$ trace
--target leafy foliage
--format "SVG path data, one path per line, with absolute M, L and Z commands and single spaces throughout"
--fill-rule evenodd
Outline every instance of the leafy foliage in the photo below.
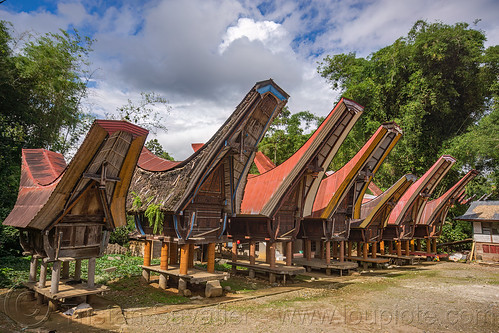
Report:
M 149 226 L 153 227 L 153 233 L 157 233 L 162 230 L 164 217 L 164 213 L 160 210 L 161 206 L 160 204 L 150 204 L 147 208 L 144 213 L 145 217 L 147 218 L 149 222 Z
M 118 244 L 122 246 L 128 246 L 129 242 L 129 234 L 135 231 L 135 225 L 132 216 L 127 216 L 127 225 L 125 226 L 119 227 L 114 230 L 110 233 L 109 243 L 114 244 Z

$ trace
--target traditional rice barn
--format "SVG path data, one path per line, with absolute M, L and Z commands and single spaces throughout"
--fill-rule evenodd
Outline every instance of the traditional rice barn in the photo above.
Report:
M 499 262 L 499 201 L 473 201 L 465 214 L 456 218 L 456 220 L 468 221 L 473 223 L 473 238 L 475 245 L 476 257 L 484 261 L 491 262 Z
M 313 207 L 312 213 L 302 221 L 299 237 L 305 240 L 305 256 L 309 261 L 311 257 L 311 241 L 317 241 L 316 254 L 320 249 L 321 257 L 324 257 L 323 251 L 325 242 L 325 261 L 329 264 L 331 259 L 330 244 L 333 240 L 333 257 L 338 257 L 340 262 L 344 262 L 345 252 L 345 241 L 349 238 L 351 222 L 360 218 L 362 201 L 372 179 L 384 160 L 401 137 L 403 131 L 394 123 L 385 123 L 380 127 L 354 157 L 340 169 L 322 180 Z M 346 256 L 351 257 L 351 245 Z M 337 242 L 339 242 L 340 248 L 338 256 Z
M 250 265 L 255 265 L 255 245 L 256 241 L 267 242 L 267 253 L 266 257 L 270 268 L 275 268 L 275 242 L 286 242 L 286 264 L 291 267 L 292 251 L 292 242 L 298 233 L 303 216 L 310 215 L 316 194 L 326 169 L 347 135 L 363 111 L 363 107 L 348 99 L 342 98 L 315 132 L 300 149 L 282 164 L 260 175 L 249 178 L 241 207 L 241 212 L 231 219 L 229 233 L 233 241 L 250 242 Z M 238 259 L 233 248 L 233 263 Z
M 206 144 L 193 146 L 196 151 L 184 162 L 174 162 L 163 160 L 145 151 L 139 162 L 133 178 L 128 204 L 129 212 L 135 216 L 137 228 L 146 242 L 146 249 L 150 249 L 150 240 L 159 239 L 163 241 L 162 264 L 155 270 L 161 273 L 161 285 L 166 286 L 166 276 L 174 275 L 182 280 L 188 279 L 188 270 L 193 268 L 193 255 L 194 245 L 208 244 L 208 273 L 214 273 L 215 244 L 227 241 L 226 231 L 229 220 L 240 211 L 242 197 L 248 173 L 259 143 L 269 126 L 285 105 L 289 96 L 271 80 L 257 82 L 223 125 Z M 143 270 L 150 271 L 150 254 L 147 250 Z M 178 259 L 177 252 L 177 245 L 181 245 L 180 267 L 173 266 L 168 269 L 168 264 L 176 265 Z M 148 280 L 148 272 L 143 275 Z
M 427 239 L 427 251 L 430 252 L 436 253 L 436 244 L 435 240 L 441 235 L 443 225 L 447 216 L 448 211 L 458 200 L 464 190 L 466 185 L 475 177 L 479 174 L 476 170 L 471 170 L 465 175 L 459 181 L 440 197 L 429 202 L 426 205 L 420 219 L 416 225 L 414 236 L 416 240 L 416 250 L 421 252 L 421 239 Z M 433 249 L 431 248 L 430 244 L 433 240 Z
M 383 241 L 390 241 L 389 246 L 391 252 L 393 244 L 392 242 L 396 240 L 396 253 L 398 257 L 402 256 L 402 246 L 401 241 L 405 240 L 405 254 L 409 256 L 410 250 L 410 241 L 413 237 L 417 221 L 419 221 L 423 212 L 428 199 L 441 180 L 454 164 L 456 160 L 452 157 L 448 155 L 443 155 L 437 161 L 428 171 L 405 192 L 391 212 L 382 236 Z
M 126 225 L 125 200 L 135 166 L 148 133 L 145 129 L 124 121 L 95 120 L 85 139 L 67 167 L 63 155 L 43 149 L 23 149 L 22 154 L 22 165 L 20 187 L 17 201 L 14 208 L 2 224 L 20 228 L 20 241 L 26 255 L 32 255 L 29 284 L 40 296 L 44 295 L 54 300 L 100 292 L 88 290 L 94 288 L 95 259 L 103 254 L 109 239 L 109 232 L 120 226 Z M 69 279 L 69 261 L 76 261 L 74 280 L 80 281 L 82 259 L 88 259 L 88 280 L 86 284 L 60 284 L 62 262 L 62 279 Z M 51 286 L 49 291 L 45 286 L 48 263 L 53 263 Z M 39 283 L 35 284 L 38 261 L 41 261 Z

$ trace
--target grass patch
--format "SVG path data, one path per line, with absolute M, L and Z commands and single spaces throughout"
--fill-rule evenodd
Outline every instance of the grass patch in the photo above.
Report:
M 267 287 L 266 283 L 249 281 L 245 278 L 239 277 L 231 277 L 231 278 L 225 281 L 221 281 L 221 286 L 224 287 L 228 286 L 230 287 L 232 291 L 236 291 L 240 293 L 250 292 L 253 291 Z
M 219 264 L 220 263 L 215 263 L 215 269 L 216 271 L 229 272 L 232 270 L 232 265 L 231 265 L 227 263 Z M 207 268 L 207 264 L 205 263 L 198 263 L 194 265 L 195 267 L 206 270 Z M 239 270 L 248 270 L 248 268 L 239 266 L 236 266 L 236 269 Z

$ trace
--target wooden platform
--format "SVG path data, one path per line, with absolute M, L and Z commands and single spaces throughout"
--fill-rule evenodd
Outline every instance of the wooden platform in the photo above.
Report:
M 326 260 L 317 258 L 313 258 L 309 260 L 302 258 L 293 259 L 293 263 L 297 265 L 304 266 L 309 272 L 311 268 L 312 269 L 326 269 L 326 275 L 331 275 L 331 269 L 339 270 L 340 276 L 343 276 L 343 271 L 346 270 L 348 275 L 350 270 L 358 268 L 358 264 L 350 261 L 346 261 L 340 262 L 336 260 L 332 260 L 329 264 L 324 261 Z
M 430 253 L 422 251 L 414 251 L 416 252 L 411 252 L 410 254 L 415 256 L 426 257 L 435 258 L 433 257 L 446 258 L 448 257 L 448 254 L 444 253 L 436 254 L 434 253 Z
M 379 254 L 378 256 L 383 258 L 387 258 L 391 260 L 393 262 L 398 265 L 402 265 L 405 263 L 412 265 L 419 263 L 419 262 L 422 257 L 420 256 L 411 255 L 407 256 L 407 255 L 398 256 L 395 254 L 385 254 L 381 255 Z
M 70 280 L 61 280 L 59 284 L 59 290 L 57 293 L 52 295 L 50 291 L 51 287 L 50 282 L 48 280 L 46 286 L 42 288 L 38 287 L 38 282 L 25 282 L 24 285 L 28 288 L 46 297 L 51 300 L 55 300 L 63 302 L 69 298 L 100 294 L 109 290 L 108 286 L 101 285 L 97 285 L 93 288 L 88 288 L 86 283 L 70 284 L 65 283 Z
M 236 262 L 231 262 L 233 261 L 226 262 L 234 268 L 238 266 L 248 268 L 250 277 L 254 277 L 255 272 L 261 272 L 268 273 L 270 282 L 274 284 L 277 275 L 282 276 L 284 285 L 286 282 L 286 276 L 295 276 L 299 274 L 305 273 L 305 268 L 296 266 L 289 266 L 278 264 L 271 268 L 269 263 L 263 262 L 257 262 L 254 264 L 250 264 L 249 261 L 241 260 L 240 262 L 239 260 Z
M 390 259 L 386 258 L 378 258 L 380 257 L 375 258 L 369 257 L 365 258 L 361 256 L 352 256 L 348 257 L 345 257 L 345 259 L 358 262 L 363 264 L 363 268 L 366 269 L 368 264 L 373 264 L 375 265 L 380 264 L 389 263 Z
M 159 265 L 153 266 L 146 266 L 140 265 L 141 269 L 151 272 L 155 272 L 166 275 L 184 279 L 188 282 L 195 284 L 203 283 L 208 281 L 221 280 L 225 280 L 229 277 L 229 273 L 225 272 L 220 272 L 210 273 L 206 271 L 195 268 L 189 268 L 187 274 L 188 275 L 184 275 L 180 274 L 180 270 L 179 265 L 169 265 L 167 270 L 162 270 Z

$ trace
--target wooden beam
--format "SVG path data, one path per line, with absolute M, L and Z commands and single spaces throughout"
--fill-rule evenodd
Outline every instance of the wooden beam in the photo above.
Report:
M 367 259 L 368 257 L 369 247 L 369 243 L 365 242 L 364 244 L 363 242 L 363 259 Z
M 275 268 L 275 260 L 276 262 L 275 251 L 276 249 L 275 242 L 269 242 L 269 246 L 270 258 L 269 262 L 270 266 L 270 268 Z
M 89 258 L 88 263 L 88 273 L 87 284 L 88 288 L 94 288 L 95 286 L 95 275 L 96 259 L 94 256 L 93 258 Z
M 39 284 L 39 288 L 43 288 L 46 287 L 46 280 L 48 263 L 42 260 L 41 261 L 40 269 Z
M 393 254 L 393 241 L 388 241 L 388 250 L 389 254 Z
M 413 239 L 411 240 L 410 241 L 410 251 L 413 252 L 415 251 L 415 240 Z
M 435 238 L 434 237 L 433 242 L 432 253 L 436 254 L 437 252 L 437 239 Z
M 397 256 L 400 256 L 398 257 L 402 256 L 402 246 L 401 241 L 396 241 L 396 248 Z
M 407 257 L 408 256 L 410 255 L 410 241 L 408 240 L 407 239 L 404 243 L 405 246 L 404 253 Z
M 331 246 L 330 241 L 326 241 L 325 244 L 325 252 L 326 250 L 325 257 L 325 261 L 327 265 L 329 265 L 331 261 Z
M 68 279 L 69 277 L 69 263 L 68 261 L 64 261 L 63 263 L 62 261 L 62 273 L 61 278 L 64 279 Z
M 235 240 L 233 240 L 232 245 L 232 262 L 237 262 L 237 256 L 238 258 L 237 251 L 237 241 Z M 233 265 L 232 268 L 232 273 L 234 273 L 234 275 L 237 271 L 237 266 Z M 267 256 L 266 260 L 268 260 L 268 242 L 266 246 Z
M 189 244 L 189 259 L 188 268 L 193 268 L 194 266 L 194 244 Z
M 36 259 L 33 255 L 30 260 L 30 265 L 29 280 L 27 281 L 31 282 L 35 282 L 36 280 L 37 275 L 38 259 Z
M 182 275 L 187 275 L 188 269 L 189 252 L 190 248 L 189 244 L 182 244 L 180 250 L 180 272 L 178 272 Z
M 75 265 L 74 280 L 79 281 L 81 278 L 81 259 L 76 259 L 75 261 Z
M 332 241 L 332 256 L 333 258 L 337 258 L 338 256 L 338 242 L 336 241 Z
M 340 241 L 340 247 L 339 256 L 339 260 L 340 262 L 344 262 L 345 246 L 345 241 Z M 341 275 L 341 271 L 340 269 L 340 273 Z
M 352 257 L 353 247 L 353 243 L 352 241 L 348 241 L 347 257 Z
M 379 242 L 380 254 L 383 255 L 385 254 L 384 241 L 381 241 Z
M 293 254 L 293 243 L 292 241 L 288 241 L 287 243 L 286 241 L 286 265 L 288 266 L 292 266 Z
M 207 271 L 210 273 L 214 273 L 215 271 L 215 243 L 209 243 L 207 247 Z
M 374 258 L 378 257 L 377 256 L 377 242 L 374 242 L 372 245 L 371 257 Z
M 416 242 L 416 248 L 418 252 L 422 250 L 422 248 L 421 239 L 417 239 Z
M 172 264 L 173 265 L 178 263 L 178 245 L 179 244 L 171 242 L 173 243 L 170 243 L 170 253 L 169 258 L 170 256 L 170 264 Z
M 50 291 L 51 295 L 54 295 L 58 293 L 59 287 L 60 278 L 61 262 L 56 260 L 53 264 L 52 268 L 51 283 L 51 287 Z
M 151 249 L 152 241 L 148 240 L 145 241 L 144 252 L 143 265 L 146 266 L 150 266 L 151 260 Z
M 254 265 L 255 263 L 255 256 L 256 244 L 254 240 L 251 240 L 249 244 L 249 260 L 251 265 Z
M 361 242 L 357 242 L 357 255 L 358 257 L 362 257 L 362 244 Z
M 307 260 L 311 260 L 312 259 L 311 252 L 311 240 L 307 240 L 309 239 L 305 240 L 305 255 Z

